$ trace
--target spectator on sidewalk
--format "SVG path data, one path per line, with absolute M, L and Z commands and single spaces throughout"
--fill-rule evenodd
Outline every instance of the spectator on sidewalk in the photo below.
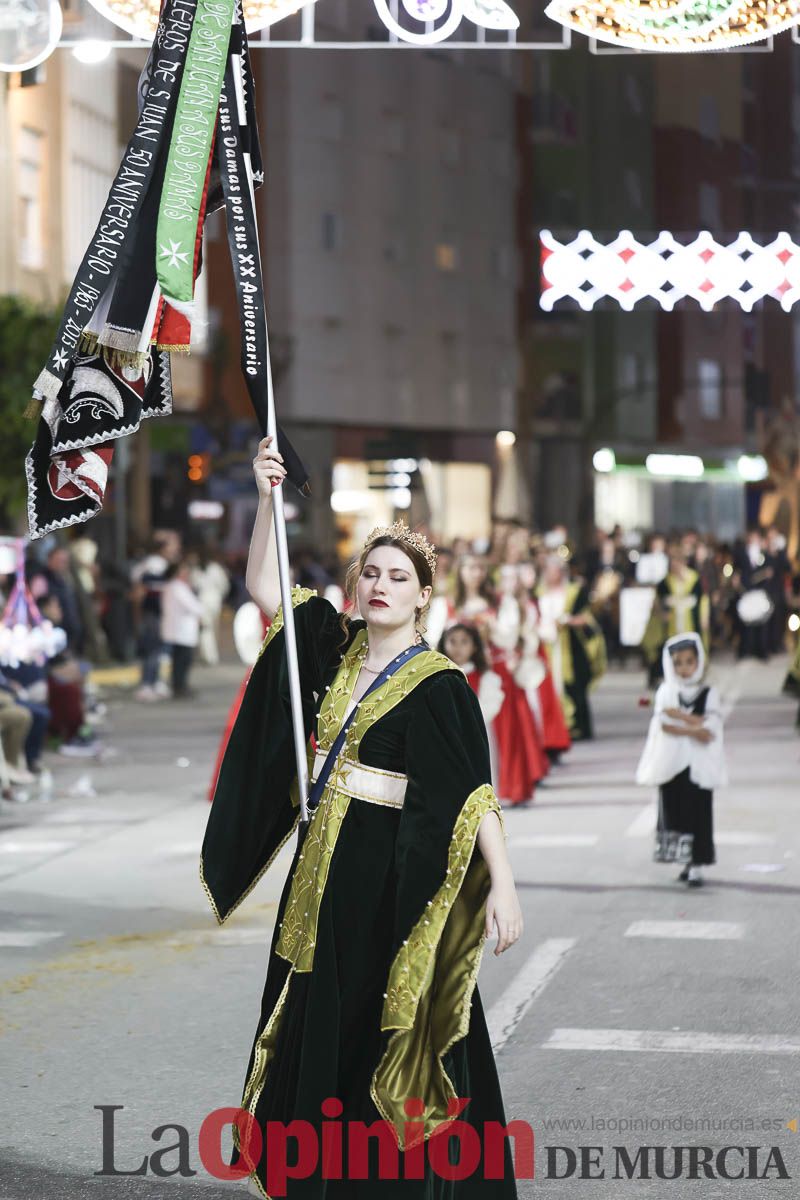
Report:
M 161 635 L 162 595 L 170 562 L 167 553 L 168 548 L 163 537 L 155 537 L 149 553 L 132 568 L 131 579 L 133 584 L 132 599 L 138 614 L 137 652 L 141 666 L 140 684 L 135 694 L 136 699 L 146 703 L 168 695 L 168 687 L 159 680 L 160 663 L 164 649 Z
M 172 694 L 174 698 L 188 698 L 193 694 L 187 686 L 195 649 L 198 645 L 201 619 L 203 611 L 201 602 L 190 586 L 192 564 L 184 558 L 168 571 L 162 597 L 161 639 L 170 649 Z
M 51 712 L 47 702 L 48 692 L 44 668 L 32 663 L 25 663 L 13 668 L 7 666 L 0 671 L 0 689 L 11 695 L 17 705 L 27 710 L 32 719 L 25 739 L 24 750 L 28 770 L 38 774 L 41 769 L 41 761 L 44 745 L 51 719 Z
M 32 723 L 31 714 L 22 706 L 17 703 L 11 691 L 0 687 L 0 737 L 5 765 L 5 773 L 9 782 L 19 784 L 32 782 L 35 778 L 25 767 L 22 760 L 23 748 Z

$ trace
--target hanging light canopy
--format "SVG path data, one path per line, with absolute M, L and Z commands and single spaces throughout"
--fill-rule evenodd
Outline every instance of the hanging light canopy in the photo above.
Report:
M 153 39 L 158 23 L 161 0 L 89 0 L 93 7 L 105 17 L 135 38 L 149 42 Z M 295 14 L 308 3 L 314 4 L 315 0 L 244 0 L 243 5 L 246 28 L 250 34 Z
M 703 51 L 729 48 L 761 41 L 800 22 L 800 0 L 640 0 L 552 0 L 545 11 L 550 18 L 566 27 L 598 40 L 634 49 L 661 53 Z

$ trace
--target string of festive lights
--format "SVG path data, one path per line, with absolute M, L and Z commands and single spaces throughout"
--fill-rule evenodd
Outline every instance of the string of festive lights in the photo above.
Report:
M 671 233 L 663 231 L 650 243 L 639 242 L 630 231 L 621 231 L 611 243 L 600 243 L 589 231 L 583 230 L 570 242 L 561 242 L 547 230 L 541 231 L 541 307 L 549 312 L 559 300 L 570 300 L 589 312 L 601 298 L 611 298 L 625 310 L 632 310 L 641 300 L 655 300 L 663 310 L 671 311 L 679 300 L 692 299 L 707 312 L 722 300 L 731 299 L 748 313 L 757 302 L 767 298 L 776 299 L 787 312 L 800 300 L 800 247 L 787 232 L 781 232 L 767 245 L 759 245 L 748 232 L 742 232 L 728 245 L 719 244 L 708 231 L 701 232 L 689 245 L 680 243 Z
M 598 40 L 634 49 L 656 52 L 687 52 L 720 49 L 762 41 L 777 33 L 800 23 L 800 0 L 552 0 L 545 10 L 547 16 L 566 27 Z
M 136 39 L 151 42 L 156 31 L 162 0 L 89 0 L 93 7 L 105 17 Z M 243 9 L 248 32 L 254 32 L 295 14 L 308 4 L 313 4 L 316 0 L 243 0 Z
M 486 30 L 512 32 L 519 28 L 519 19 L 506 0 L 400 0 L 404 16 L 401 20 L 397 4 L 391 5 L 385 0 L 374 0 L 376 13 L 390 34 L 402 41 L 417 45 L 436 44 L 449 38 L 465 19 Z M 104 16 L 137 39 L 151 41 L 156 30 L 161 0 L 90 0 L 91 4 Z M 244 0 L 243 6 L 247 30 L 251 33 L 276 23 L 314 5 L 318 0 Z

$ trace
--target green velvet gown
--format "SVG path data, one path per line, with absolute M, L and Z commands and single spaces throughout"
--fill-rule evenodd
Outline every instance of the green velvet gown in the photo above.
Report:
M 263 1130 L 267 1121 L 303 1120 L 320 1130 L 322 1101 L 335 1097 L 345 1106 L 340 1121 L 389 1122 L 398 1151 L 399 1179 L 378 1179 L 376 1139 L 372 1143 L 367 1180 L 348 1179 L 346 1148 L 343 1180 L 325 1179 L 320 1171 L 287 1184 L 291 1200 L 395 1200 L 512 1200 L 517 1196 L 509 1144 L 500 1155 L 500 1178 L 486 1178 L 482 1161 L 468 1179 L 446 1181 L 427 1164 L 423 1179 L 406 1179 L 405 1121 L 424 1121 L 426 1148 L 447 1130 L 449 1100 L 470 1098 L 459 1118 L 483 1133 L 485 1121 L 506 1124 L 498 1078 L 476 982 L 482 949 L 488 871 L 476 844 L 478 826 L 487 812 L 500 810 L 491 787 L 487 737 L 477 700 L 462 672 L 433 650 L 414 657 L 361 703 L 338 761 L 408 776 L 402 808 L 349 797 L 341 772 L 334 768 L 304 840 L 296 854 L 279 904 L 259 1022 L 247 1072 L 242 1103 Z M 201 876 L 217 920 L 222 923 L 254 886 L 298 824 L 298 806 L 282 617 L 280 609 L 251 675 L 220 772 L 203 847 Z M 295 588 L 293 599 L 306 730 L 327 751 L 340 729 L 366 648 L 364 621 L 343 622 L 333 606 L 313 593 Z M 409 1097 L 424 1100 L 424 1117 L 408 1118 L 403 1104 Z M 268 1196 L 264 1155 L 254 1174 L 260 1190 Z M 460 1160 L 455 1137 L 447 1150 L 451 1163 Z

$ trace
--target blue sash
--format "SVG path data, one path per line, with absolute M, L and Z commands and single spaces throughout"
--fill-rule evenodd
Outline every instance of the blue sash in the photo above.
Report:
M 319 803 L 329 777 L 344 743 L 346 735 L 362 701 L 395 674 L 397 670 L 412 658 L 420 653 L 428 650 L 429 646 L 425 642 L 408 648 L 399 655 L 379 674 L 356 704 L 342 726 L 328 753 L 319 776 L 312 786 L 308 802 L 308 810 L 311 815 Z

